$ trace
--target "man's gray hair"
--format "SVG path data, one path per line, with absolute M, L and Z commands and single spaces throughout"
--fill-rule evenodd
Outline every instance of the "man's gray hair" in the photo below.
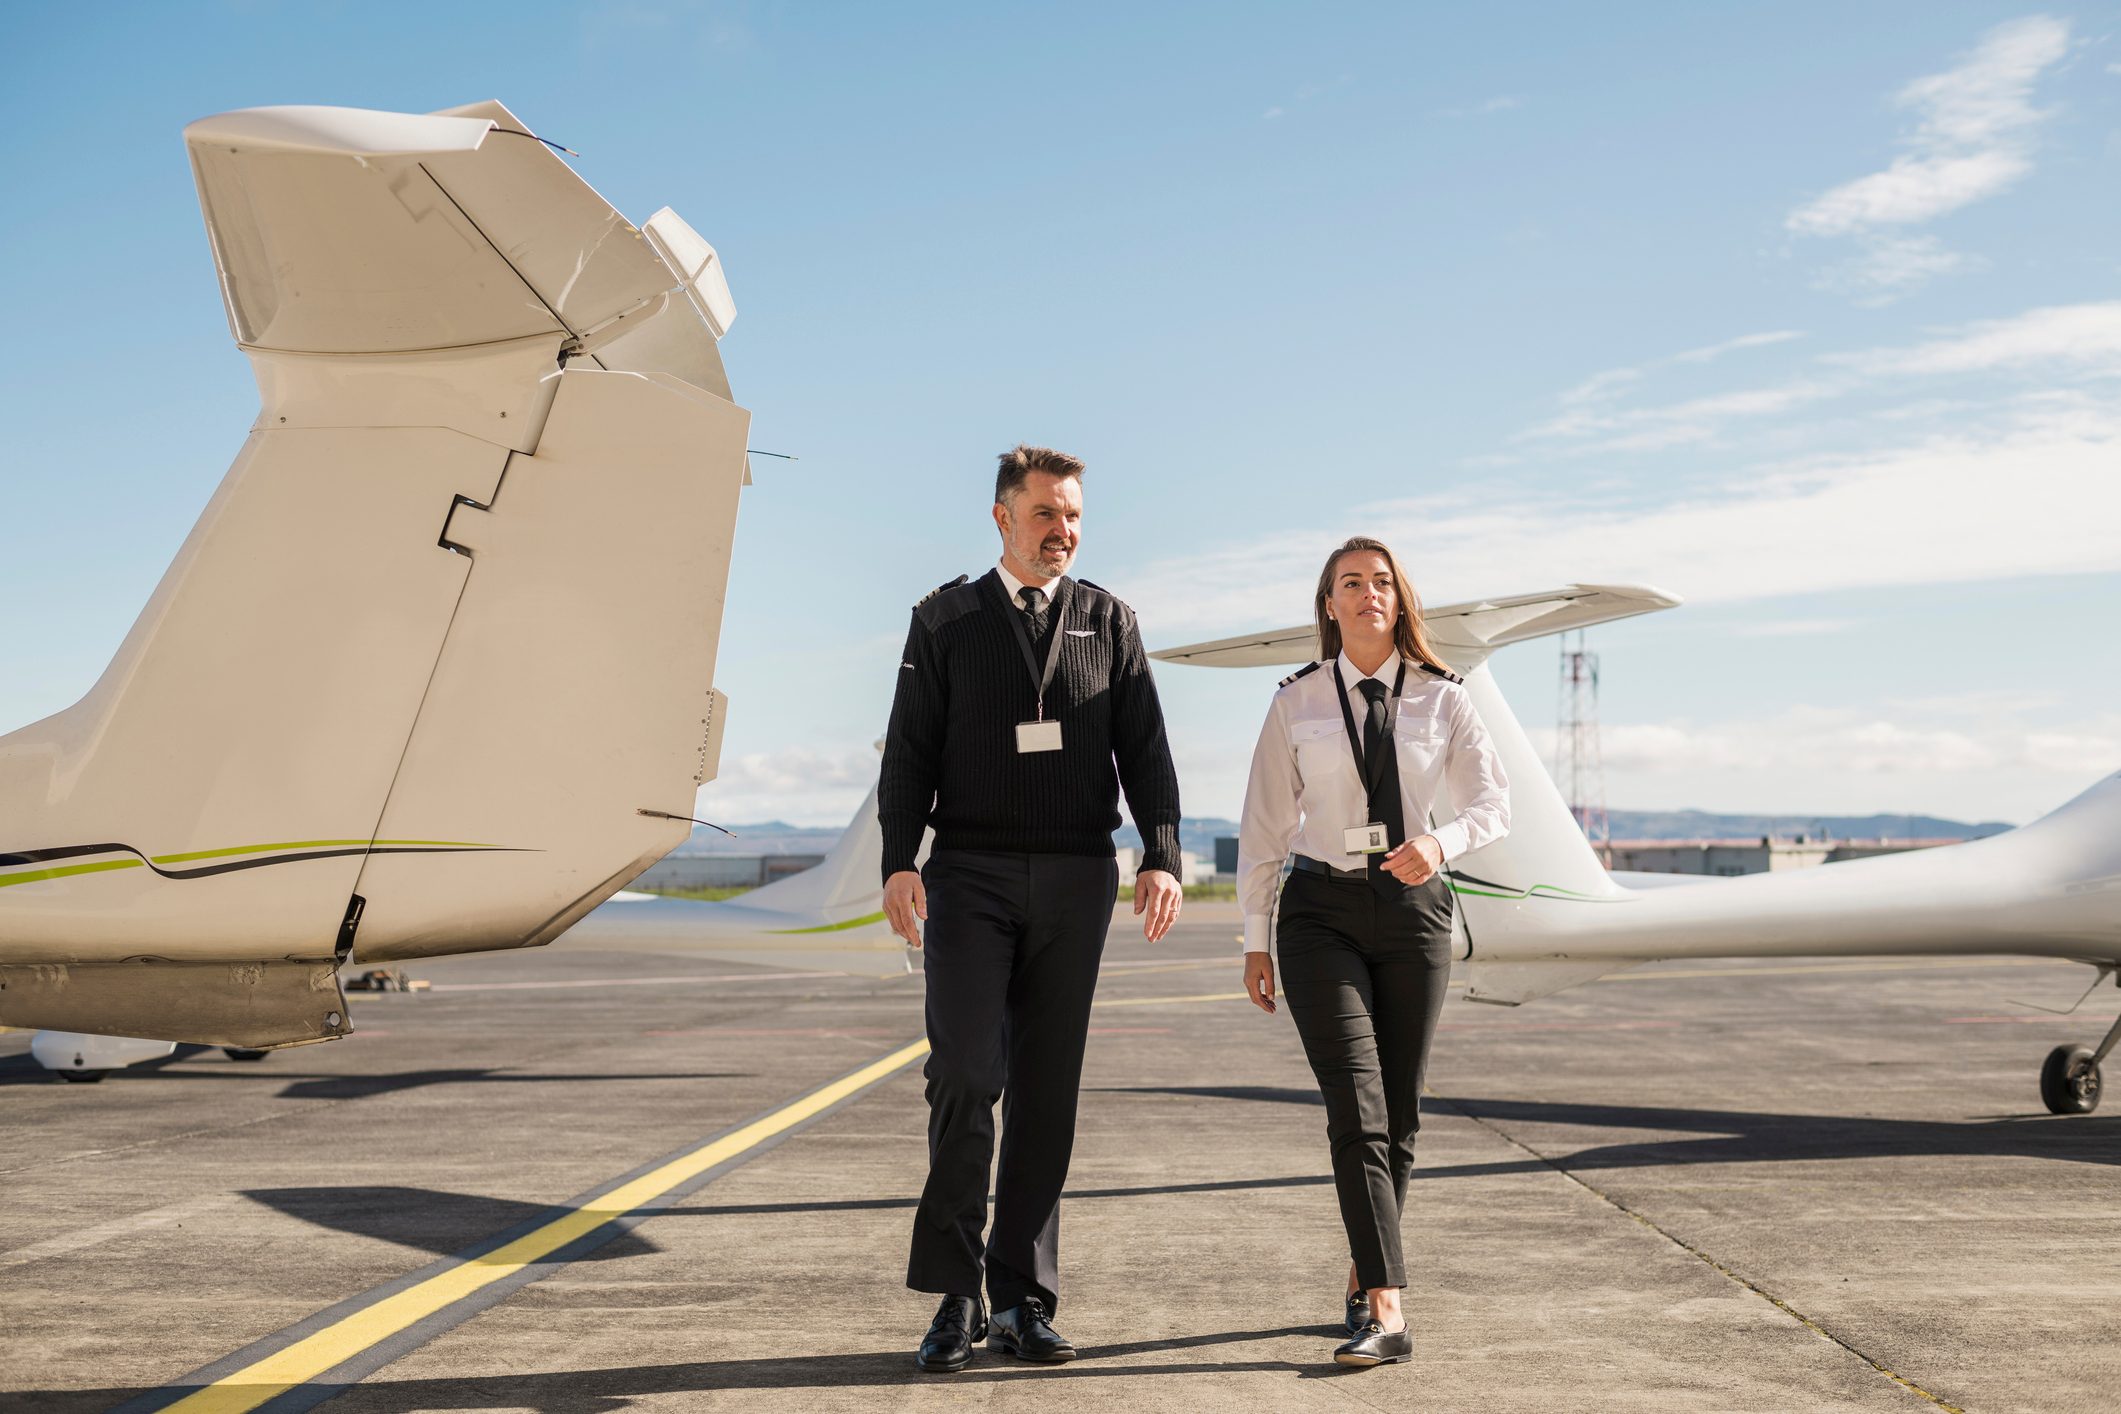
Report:
M 1022 486 L 1030 472 L 1043 472 L 1064 478 L 1081 478 L 1086 466 L 1080 459 L 1054 449 L 1020 443 L 1000 456 L 995 488 L 995 501 L 1002 504 Z

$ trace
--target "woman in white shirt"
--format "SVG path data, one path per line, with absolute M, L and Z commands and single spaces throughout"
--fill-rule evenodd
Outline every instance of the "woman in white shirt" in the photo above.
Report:
M 1275 1011 L 1275 955 L 1279 956 L 1281 985 L 1326 1104 L 1335 1185 L 1352 1256 L 1347 1305 L 1348 1341 L 1333 1352 L 1339 1364 L 1365 1366 L 1408 1359 L 1413 1345 L 1399 1303 L 1406 1280 L 1400 1233 L 1426 1059 L 1448 980 L 1454 902 L 1442 866 L 1499 837 L 1508 829 L 1507 780 L 1464 687 L 1426 640 L 1418 598 L 1388 547 L 1356 536 L 1328 557 L 1313 602 L 1323 658 L 1283 681 L 1271 705 L 1251 766 L 1240 834 L 1239 887 L 1245 915 L 1245 990 L 1263 1011 Z

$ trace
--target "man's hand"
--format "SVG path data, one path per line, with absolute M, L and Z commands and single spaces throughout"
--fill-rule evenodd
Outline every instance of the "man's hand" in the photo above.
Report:
M 1137 876 L 1135 886 L 1134 911 L 1136 915 L 1144 915 L 1144 937 L 1150 944 L 1160 941 L 1178 917 L 1182 901 L 1182 889 L 1178 881 L 1171 873 L 1161 870 L 1142 870 Z
M 1426 834 L 1404 842 L 1388 854 L 1381 863 L 1382 869 L 1409 886 L 1424 884 L 1441 868 L 1443 861 L 1440 845 L 1433 835 Z
M 884 890 L 884 909 L 892 930 L 910 946 L 917 949 L 923 944 L 918 920 L 926 920 L 927 912 L 924 885 L 918 871 L 897 871 L 887 879 Z
M 1244 992 L 1254 1005 L 1271 1014 L 1276 1011 L 1274 971 L 1271 954 L 1263 951 L 1247 951 L 1244 956 Z

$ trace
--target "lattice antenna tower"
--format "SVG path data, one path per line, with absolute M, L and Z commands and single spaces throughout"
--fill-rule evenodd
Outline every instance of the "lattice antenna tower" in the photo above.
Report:
M 1577 630 L 1561 635 L 1561 642 L 1554 777 L 1582 831 L 1604 862 L 1610 866 L 1610 826 L 1606 805 L 1598 715 L 1599 655 L 1586 650 L 1584 630 Z

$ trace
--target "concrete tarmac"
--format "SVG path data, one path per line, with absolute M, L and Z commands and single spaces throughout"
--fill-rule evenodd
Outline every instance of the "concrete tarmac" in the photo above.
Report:
M 1650 967 L 1517 1009 L 1446 1005 L 1406 1224 L 1415 1361 L 1359 1373 L 1329 1364 L 1346 1268 L 1318 1102 L 1290 1022 L 1237 1000 L 1236 910 L 1194 903 L 1172 939 L 1150 948 L 1123 911 L 1108 946 L 1065 1213 L 1060 1328 L 1083 1349 L 1074 1365 L 1032 1368 L 982 1350 L 958 1376 L 922 1376 L 909 1358 L 935 1303 L 902 1287 L 907 1231 L 926 1159 L 920 1063 L 890 1060 L 921 1035 L 921 979 L 833 974 L 685 946 L 554 948 L 414 964 L 433 992 L 356 996 L 353 1038 L 246 1063 L 196 1049 L 91 1086 L 61 1084 L 29 1061 L 26 1034 L 0 1035 L 0 1407 L 57 1411 L 158 1407 L 202 1386 L 244 1408 L 276 1390 L 273 1361 L 327 1347 L 332 1373 L 293 1380 L 265 1408 L 345 1411 L 1023 1409 L 1921 1410 L 2111 1410 L 2121 1387 L 2121 1113 L 2055 1119 L 2039 1106 L 2036 1068 L 2052 1045 L 2095 1039 L 2112 1019 L 2111 993 L 2069 1018 L 2039 1014 L 2007 999 L 2066 1005 L 2084 985 L 2082 968 L 2026 961 L 1804 959 Z M 609 1228 L 511 1271 L 499 1234 L 547 1232 L 569 1204 L 674 1154 L 707 1168 Z M 819 1114 L 788 1104 L 883 1058 L 888 1074 Z

